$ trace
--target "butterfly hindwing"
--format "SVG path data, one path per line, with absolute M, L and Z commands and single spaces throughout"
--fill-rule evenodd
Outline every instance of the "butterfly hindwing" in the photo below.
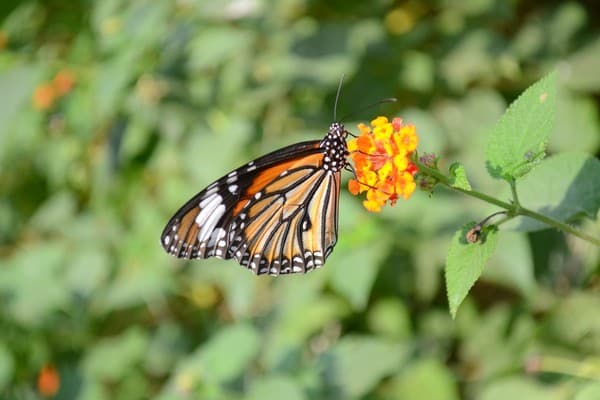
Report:
M 317 158 L 309 156 L 302 160 L 302 164 L 288 171 L 280 178 L 265 186 L 259 198 L 248 204 L 238 218 L 242 228 L 231 244 L 231 255 L 244 265 L 258 274 L 266 273 L 275 274 L 305 272 L 321 266 L 335 245 L 337 238 L 337 203 L 340 181 L 340 172 L 326 172 L 316 164 Z M 288 182 L 287 177 L 295 178 Z

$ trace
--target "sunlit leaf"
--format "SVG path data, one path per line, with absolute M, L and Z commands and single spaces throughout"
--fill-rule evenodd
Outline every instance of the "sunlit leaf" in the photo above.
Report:
M 594 157 L 583 153 L 562 153 L 551 157 L 545 160 L 527 176 L 517 183 L 517 189 L 520 203 L 525 207 L 564 222 L 573 222 L 583 217 L 595 218 L 600 206 L 600 179 L 600 161 Z M 520 217 L 506 226 L 525 231 L 531 231 L 549 228 L 547 225 L 527 217 Z
M 547 138 L 551 132 L 556 111 L 556 99 L 557 95 L 556 82 L 556 73 L 551 73 L 531 86 L 524 92 L 509 107 L 490 135 L 487 150 L 487 165 L 489 173 L 494 177 L 509 180 L 516 179 L 529 172 L 544 155 Z

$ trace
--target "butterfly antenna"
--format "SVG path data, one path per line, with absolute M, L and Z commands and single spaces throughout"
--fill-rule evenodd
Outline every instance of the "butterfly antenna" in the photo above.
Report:
M 363 112 L 374 107 L 382 104 L 395 102 L 398 100 L 395 98 L 386 98 L 373 103 L 369 104 L 358 109 L 344 116 L 341 120 L 343 121 L 347 119 L 349 117 L 354 114 Z
M 337 122 L 337 107 L 339 99 L 344 78 L 344 76 L 342 73 L 338 87 L 335 100 L 334 107 L 333 117 L 333 121 Z

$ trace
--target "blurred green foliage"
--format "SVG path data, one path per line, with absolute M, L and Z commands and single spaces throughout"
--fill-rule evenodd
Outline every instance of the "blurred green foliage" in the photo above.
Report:
M 510 101 L 544 73 L 557 67 L 561 90 L 557 120 L 547 148 L 550 154 L 570 150 L 599 154 L 600 35 L 597 28 L 600 9 L 591 2 L 554 2 L 469 0 L 460 2 L 206 0 L 70 1 L 5 1 L 0 9 L 0 388 L 4 398 L 40 398 L 53 392 L 39 372 L 49 365 L 60 377 L 57 399 L 348 399 L 573 399 L 600 399 L 600 339 L 599 250 L 591 245 L 550 230 L 499 234 L 494 254 L 453 322 L 448 312 L 442 270 L 453 233 L 468 220 L 479 220 L 493 210 L 489 205 L 441 191 L 430 197 L 423 192 L 377 215 L 364 212 L 357 198 L 341 193 L 339 243 L 323 269 L 304 276 L 256 277 L 230 260 L 179 261 L 165 255 L 157 239 L 166 221 L 183 201 L 229 170 L 269 150 L 304 139 L 321 137 L 331 120 L 336 87 L 341 75 L 346 77 L 338 112 L 341 116 L 382 98 L 396 96 L 400 102 L 381 106 L 377 114 L 398 115 L 418 126 L 421 151 L 438 153 L 446 167 L 458 160 L 464 165 L 473 186 L 493 194 L 503 193 L 504 185 L 488 177 L 484 161 L 487 135 Z M 349 128 L 371 116 L 354 113 L 344 120 Z M 541 170 L 536 184 L 552 179 L 552 170 Z M 557 158 L 556 168 L 570 168 L 569 159 Z M 599 225 L 589 223 L 583 228 L 598 235 Z M 535 186 L 525 195 L 535 202 Z

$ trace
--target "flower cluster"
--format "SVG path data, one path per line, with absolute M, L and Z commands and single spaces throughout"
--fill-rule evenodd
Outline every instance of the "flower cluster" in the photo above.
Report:
M 45 111 L 51 109 L 59 99 L 67 95 L 72 89 L 76 81 L 75 75 L 70 70 L 64 69 L 57 73 L 51 81 L 43 83 L 37 86 L 33 94 L 32 102 L 35 109 L 39 111 Z
M 355 195 L 366 191 L 366 199 L 362 203 L 368 211 L 379 212 L 388 200 L 393 206 L 399 197 L 408 199 L 416 187 L 414 176 L 418 169 L 410 160 L 412 154 L 417 147 L 418 139 L 415 126 L 409 124 L 403 125 L 401 118 L 394 118 L 390 123 L 386 117 L 380 116 L 373 120 L 370 125 L 359 124 L 360 136 L 348 141 L 348 148 L 352 162 L 353 160 L 356 179 L 349 180 L 349 191 Z

